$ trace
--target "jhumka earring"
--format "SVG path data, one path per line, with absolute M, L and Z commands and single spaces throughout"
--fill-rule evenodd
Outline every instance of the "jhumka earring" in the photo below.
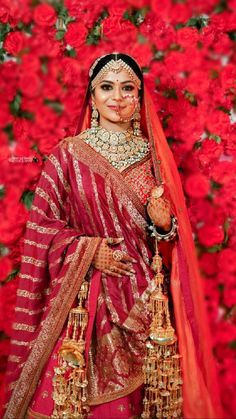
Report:
M 97 128 L 98 126 L 98 120 L 99 114 L 97 109 L 93 103 L 92 104 L 92 108 L 91 123 L 91 128 Z
M 133 116 L 133 132 L 135 136 L 141 136 L 140 123 L 141 116 L 140 115 L 140 104 L 138 103 Z

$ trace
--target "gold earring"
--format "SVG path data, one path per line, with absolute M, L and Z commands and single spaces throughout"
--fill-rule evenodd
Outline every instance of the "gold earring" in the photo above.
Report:
M 91 123 L 91 128 L 97 128 L 98 126 L 98 120 L 99 114 L 97 109 L 94 104 L 93 102 L 92 104 L 92 108 Z
M 140 123 L 141 118 L 140 111 L 140 104 L 138 103 L 134 113 L 133 116 L 133 132 L 135 136 L 141 136 Z

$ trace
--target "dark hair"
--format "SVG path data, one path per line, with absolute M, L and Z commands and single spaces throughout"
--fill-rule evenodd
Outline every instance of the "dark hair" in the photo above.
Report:
M 141 88 L 139 91 L 140 98 L 142 101 L 143 91 L 143 75 L 141 70 L 139 66 L 135 60 L 130 56 L 122 53 L 112 53 L 104 56 L 98 61 L 94 68 L 91 76 L 89 80 L 89 87 L 91 92 L 91 83 L 92 81 L 100 71 L 109 61 L 114 60 L 118 60 L 120 59 L 130 66 L 129 67 L 134 71 L 134 72 L 140 80 L 141 82 Z

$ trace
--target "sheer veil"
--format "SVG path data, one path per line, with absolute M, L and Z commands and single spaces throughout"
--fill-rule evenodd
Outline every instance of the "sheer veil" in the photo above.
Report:
M 141 128 L 144 135 L 149 140 L 152 159 L 157 183 L 164 182 L 165 194 L 170 199 L 173 213 L 178 218 L 179 230 L 178 239 L 171 250 L 171 291 L 174 304 L 174 312 L 180 352 L 183 357 L 182 362 L 183 371 L 184 417 L 189 418 L 223 418 L 221 407 L 215 363 L 212 352 L 212 347 L 202 286 L 202 282 L 199 272 L 196 254 L 192 237 L 192 232 L 180 178 L 173 155 L 169 147 L 151 96 L 144 82 L 144 91 L 141 110 Z M 76 129 L 75 135 L 90 127 L 91 109 L 89 102 L 90 98 L 90 92 L 88 87 Z

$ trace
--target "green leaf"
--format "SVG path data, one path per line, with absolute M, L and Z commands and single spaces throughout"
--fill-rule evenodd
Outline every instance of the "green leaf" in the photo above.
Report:
M 194 27 L 199 31 L 203 28 L 207 26 L 209 22 L 209 20 L 208 16 L 200 15 L 199 16 L 190 18 L 187 22 L 185 26 L 188 27 Z
M 7 33 L 9 33 L 11 29 L 10 25 L 7 23 L 0 23 L 0 42 L 3 42 Z
M 236 349 L 236 339 L 228 343 L 228 346 L 232 349 Z
M 219 143 L 217 144 L 221 143 L 221 137 L 218 135 L 211 133 L 209 134 L 209 138 L 213 140 L 217 143 Z
M 138 35 L 137 39 L 139 44 L 144 44 L 148 43 L 148 41 L 146 37 L 140 33 L 138 33 Z
M 31 190 L 27 190 L 25 191 L 24 191 L 20 199 L 20 203 L 21 201 L 29 211 L 31 208 L 34 197 L 35 192 Z
M 16 277 L 20 270 L 20 268 L 14 268 L 11 272 L 7 277 L 5 281 L 3 282 L 6 283 L 7 283 L 14 279 Z
M 9 105 L 10 105 L 10 109 L 11 113 L 15 116 L 19 116 L 18 115 L 19 112 L 22 99 L 22 96 L 20 92 L 17 92 L 15 96 L 12 101 L 11 101 Z
M 32 27 L 33 27 L 32 23 L 25 23 L 21 21 L 20 20 L 17 24 L 17 28 L 21 31 L 25 31 L 24 32 L 31 35 L 32 33 Z
M 141 25 L 144 22 L 146 14 L 147 14 L 150 9 L 149 5 L 139 9 L 133 8 L 126 10 L 123 16 L 124 20 L 128 20 L 137 27 Z
M 185 90 L 184 93 L 185 98 L 187 99 L 192 106 L 197 106 L 198 102 L 197 103 L 197 99 L 194 93 L 192 93 L 187 90 Z
M 183 29 L 181 28 L 185 27 L 185 24 L 183 23 L 179 23 L 175 25 L 175 29 L 178 30 Z
M 180 44 L 176 43 L 171 43 L 169 47 L 169 50 L 172 51 L 180 51 L 182 50 L 182 46 Z
M 162 93 L 162 94 L 164 97 L 173 99 L 177 100 L 178 98 L 176 91 L 176 89 L 172 88 L 166 88 Z
M 4 185 L 0 185 L 0 199 L 3 199 L 5 195 L 6 191 L 5 186 Z
M 164 51 L 160 50 L 155 50 L 154 53 L 154 59 L 157 61 L 162 61 L 164 59 L 165 55 L 166 55 Z
M 77 53 L 75 49 L 71 47 L 72 48 L 66 48 L 65 50 L 65 54 L 68 56 L 73 58 L 77 56 Z
M 53 109 L 56 113 L 61 114 L 63 112 L 64 108 L 64 106 L 60 101 L 48 99 L 49 98 L 45 98 L 44 100 L 44 104 L 48 106 Z
M 224 288 L 225 288 L 224 284 L 218 284 L 218 289 L 220 293 L 223 293 L 224 292 Z
M 227 33 L 229 37 L 232 41 L 236 41 L 236 30 L 232 30 L 234 31 L 227 32 Z
M 214 190 L 220 190 L 222 188 L 222 184 L 219 183 L 212 179 L 210 179 L 211 188 Z
M 62 40 L 63 39 L 66 32 L 64 29 L 62 30 L 58 30 L 55 37 L 56 40 Z
M 214 9 L 214 13 L 219 14 L 217 13 L 221 13 L 227 10 L 228 10 L 227 0 L 220 0 L 218 4 L 216 5 Z
M 8 136 L 9 143 L 10 142 L 14 141 L 13 125 L 10 123 L 6 125 L 3 129 L 3 130 Z
M 221 111 L 229 115 L 230 115 L 230 110 L 223 106 L 218 106 L 216 109 Z
M 193 150 L 197 150 L 201 148 L 202 146 L 202 141 L 196 141 L 193 146 Z
M 219 72 L 216 70 L 215 69 L 211 69 L 210 72 L 210 78 L 214 80 L 214 79 L 219 78 Z
M 7 247 L 2 243 L 0 243 L 0 254 L 1 256 L 5 256 L 9 254 L 9 248 Z

